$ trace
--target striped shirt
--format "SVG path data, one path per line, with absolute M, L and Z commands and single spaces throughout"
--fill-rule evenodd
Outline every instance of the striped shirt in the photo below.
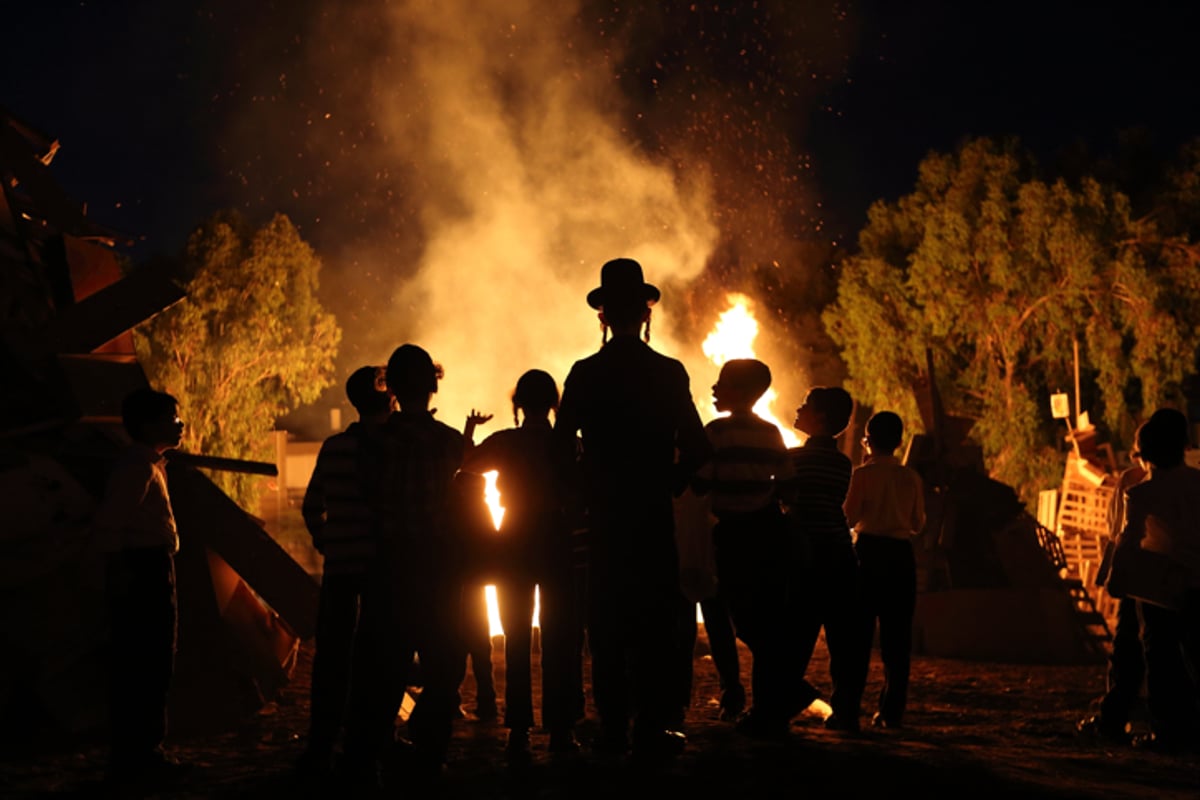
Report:
M 804 532 L 818 540 L 850 539 L 849 529 L 843 507 L 848 490 L 853 469 L 850 459 L 839 451 L 835 437 L 827 436 L 811 436 L 802 447 L 789 450 L 795 473 L 788 495 L 789 515 Z
M 776 499 L 777 482 L 789 480 L 793 475 L 793 467 L 781 434 L 776 426 L 752 414 L 716 418 L 704 428 L 714 451 L 712 459 L 699 469 L 695 481 L 698 491 L 710 493 L 713 514 L 720 518 L 725 515 L 751 513 L 765 508 Z
M 302 503 L 302 515 L 316 547 L 324 557 L 324 571 L 328 574 L 364 574 L 375 553 L 375 515 L 367 501 L 367 492 L 371 477 L 364 438 L 367 432 L 362 422 L 354 422 L 345 431 L 327 438 L 321 448 Z

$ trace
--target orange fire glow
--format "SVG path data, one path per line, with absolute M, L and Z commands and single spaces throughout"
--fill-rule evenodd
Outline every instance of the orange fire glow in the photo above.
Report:
M 720 315 L 712 331 L 702 344 L 702 351 L 714 365 L 719 367 L 731 359 L 755 358 L 754 341 L 759 333 L 759 325 L 751 309 L 752 301 L 746 295 L 731 292 L 727 297 L 730 307 Z M 777 397 L 775 389 L 769 388 L 754 407 L 755 414 L 778 427 L 788 448 L 798 446 L 802 443 L 791 427 L 780 422 L 771 409 Z

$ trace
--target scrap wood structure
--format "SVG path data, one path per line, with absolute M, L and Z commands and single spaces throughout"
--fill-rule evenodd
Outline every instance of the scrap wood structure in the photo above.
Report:
M 147 380 L 135 356 L 130 329 L 185 296 L 179 287 L 150 269 L 122 274 L 115 249 L 123 237 L 94 223 L 59 187 L 48 170 L 59 143 L 0 109 L 0 359 L 4 375 L 0 404 L 0 732 L 4 741 L 28 741 L 32 735 L 82 737 L 102 728 L 106 715 L 106 627 L 101 556 L 88 546 L 89 517 L 103 490 L 109 466 L 127 440 L 120 422 L 120 400 Z M 289 677 L 299 640 L 314 633 L 318 584 L 270 538 L 257 520 L 238 506 L 190 462 L 181 459 L 168 465 L 168 479 L 182 546 L 176 560 L 180 615 L 176 676 L 170 699 L 173 732 L 221 729 L 261 708 Z M 259 471 L 264 465 L 228 461 L 220 466 Z
M 927 370 L 914 387 L 926 433 L 912 438 L 905 462 L 921 473 L 926 487 L 927 524 L 915 543 L 918 568 L 918 595 L 914 629 L 914 650 L 929 655 L 1017 663 L 1085 663 L 1105 658 L 1111 637 L 1110 625 L 1087 587 L 1087 567 L 1080 573 L 1078 553 L 1070 537 L 1061 537 L 1027 512 L 1013 489 L 987 476 L 980 449 L 965 440 L 972 421 L 946 414 L 935 386 L 931 356 L 927 355 Z M 1091 492 L 1084 497 L 1070 481 L 1072 501 L 1063 503 L 1067 531 L 1085 517 L 1090 525 L 1103 518 L 1097 508 L 1107 509 L 1106 499 Z

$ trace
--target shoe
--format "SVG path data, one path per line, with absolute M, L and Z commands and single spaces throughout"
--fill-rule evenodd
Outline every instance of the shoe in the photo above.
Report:
M 320 779 L 333 773 L 334 761 L 332 752 L 321 749 L 306 749 L 297 760 L 295 766 L 296 773 L 305 778 L 315 778 Z
M 860 729 L 859 720 L 855 717 L 851 717 L 839 715 L 836 712 L 824 720 L 824 727 L 828 730 L 846 733 L 858 733 Z
M 548 752 L 555 755 L 567 755 L 576 753 L 580 751 L 580 744 L 572 730 L 567 729 L 565 730 L 555 730 L 551 731 L 548 747 Z
M 762 740 L 785 740 L 789 734 L 788 719 L 770 719 L 752 709 L 742 714 L 735 724 L 735 730 L 739 733 L 753 739 Z
M 496 701 L 494 699 L 489 701 L 485 700 L 477 703 L 474 713 L 475 717 L 482 721 L 492 721 L 498 718 L 499 713 Z
M 528 762 L 531 758 L 530 742 L 528 730 L 521 728 L 513 728 L 509 732 L 505 749 L 505 756 L 509 762 Z
M 192 771 L 192 765 L 161 754 L 156 754 L 137 761 L 117 764 L 110 767 L 105 777 L 105 782 L 112 786 L 129 787 L 147 791 L 168 789 L 177 785 Z
M 877 712 L 872 716 L 871 723 L 871 727 L 879 729 L 897 729 L 901 727 L 899 721 L 889 719 L 883 716 L 882 712 Z
M 723 692 L 721 698 L 719 719 L 723 721 L 733 721 L 737 720 L 745 708 L 746 697 L 744 688 L 739 684 L 731 687 Z
M 641 761 L 660 761 L 669 759 L 679 755 L 687 746 L 687 736 L 681 732 L 672 730 L 660 730 L 647 733 L 635 733 L 632 754 L 635 759 Z
M 594 741 L 592 745 L 593 750 L 603 755 L 623 755 L 629 751 L 629 743 L 627 734 L 623 730 L 617 729 L 603 731 Z
M 1076 726 L 1077 732 L 1084 737 L 1096 740 L 1104 740 L 1117 744 L 1132 744 L 1133 737 L 1127 732 L 1125 725 L 1118 725 L 1106 722 L 1101 716 L 1091 716 L 1080 721 Z
M 1132 737 L 1131 742 L 1134 748 L 1142 751 L 1167 755 L 1176 755 L 1196 752 L 1198 743 L 1196 739 L 1175 735 L 1169 736 L 1152 732 Z

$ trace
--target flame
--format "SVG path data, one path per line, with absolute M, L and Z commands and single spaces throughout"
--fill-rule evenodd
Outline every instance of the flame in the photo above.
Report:
M 759 331 L 759 325 L 752 312 L 750 298 L 740 293 L 730 293 L 725 297 L 731 306 L 720 315 L 712 331 L 702 344 L 702 351 L 711 362 L 718 367 L 733 359 L 757 357 L 753 345 Z M 780 422 L 770 408 L 778 397 L 774 388 L 769 388 L 753 407 L 754 414 L 775 425 L 780 431 L 785 443 L 789 448 L 799 446 L 801 441 L 791 427 Z

